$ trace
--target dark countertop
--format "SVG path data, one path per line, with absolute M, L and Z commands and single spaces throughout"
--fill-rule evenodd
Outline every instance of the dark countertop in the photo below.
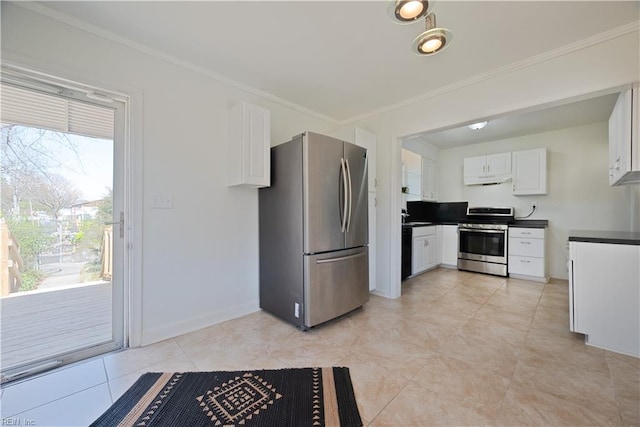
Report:
M 516 220 L 512 223 L 508 225 L 512 227 L 531 228 L 544 228 L 548 227 L 548 220 L 535 220 Z M 404 228 L 409 228 L 426 226 L 443 225 L 457 225 L 461 223 L 465 223 L 464 219 L 456 221 L 442 221 L 424 222 L 420 221 L 403 223 L 402 226 Z
M 589 230 L 570 230 L 568 241 L 580 242 L 601 243 L 635 245 L 640 245 L 640 232 L 607 231 Z
M 421 227 L 430 226 L 441 225 L 441 223 L 431 222 L 421 222 L 415 221 L 417 222 L 411 222 L 403 223 L 402 226 L 404 228 L 408 228 Z
M 530 220 L 526 219 L 517 219 L 512 223 L 508 225 L 512 227 L 531 228 L 544 228 L 548 227 L 548 220 L 542 220 L 534 219 Z

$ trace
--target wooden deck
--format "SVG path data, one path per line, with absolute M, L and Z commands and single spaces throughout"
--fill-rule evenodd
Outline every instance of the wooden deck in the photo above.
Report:
M 110 281 L 51 290 L 23 292 L 0 298 L 0 348 L 1 354 L 0 363 L 3 371 L 22 364 L 108 341 L 112 336 L 112 295 Z

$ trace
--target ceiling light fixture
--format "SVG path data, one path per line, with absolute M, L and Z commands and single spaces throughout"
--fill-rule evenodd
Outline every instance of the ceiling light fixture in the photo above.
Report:
M 428 14 L 429 1 L 423 0 L 396 0 L 388 5 L 388 14 L 392 17 L 395 22 L 403 24 L 411 23 L 417 21 Z
M 488 121 L 482 121 L 484 122 L 479 122 L 468 125 L 467 127 L 472 130 L 479 130 L 484 128 L 488 123 Z
M 434 13 L 430 13 L 425 17 L 426 27 L 426 31 L 422 33 L 413 41 L 412 50 L 416 55 L 433 55 L 443 50 L 450 45 L 453 38 L 453 34 L 450 30 L 443 28 L 436 28 L 436 17 Z

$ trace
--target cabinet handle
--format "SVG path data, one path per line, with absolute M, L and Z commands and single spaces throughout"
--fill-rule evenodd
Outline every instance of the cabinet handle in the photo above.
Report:
M 524 241 L 519 242 L 522 244 L 530 245 L 531 243 L 532 242 Z
M 530 261 L 528 260 L 521 259 L 520 262 L 525 263 L 530 263 Z

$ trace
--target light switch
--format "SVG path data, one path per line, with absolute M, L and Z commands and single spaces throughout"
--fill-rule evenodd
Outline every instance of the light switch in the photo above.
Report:
M 171 194 L 154 194 L 151 199 L 150 208 L 155 209 L 173 209 L 173 198 Z

